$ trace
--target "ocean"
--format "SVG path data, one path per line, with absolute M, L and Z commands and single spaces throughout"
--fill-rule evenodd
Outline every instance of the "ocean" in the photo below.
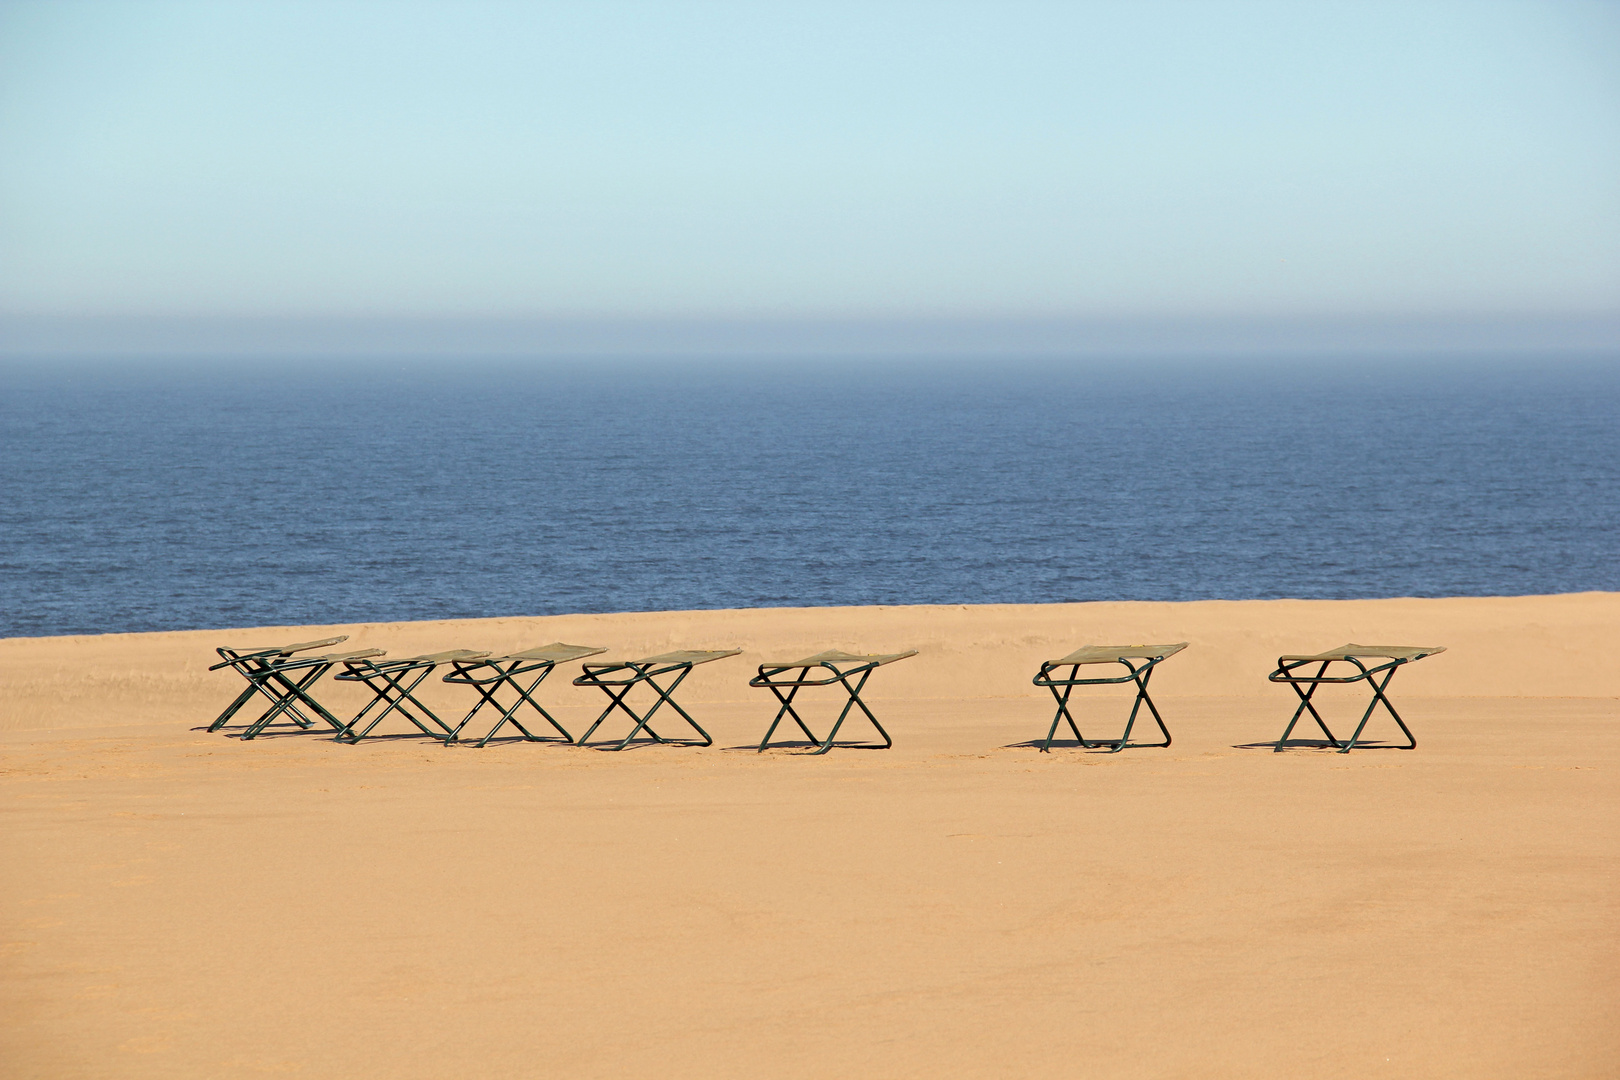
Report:
M 0 636 L 671 609 L 835 605 L 1492 595 L 1620 590 L 1620 358 L 1317 357 L 1188 361 L 644 360 L 5 362 L 0 378 Z

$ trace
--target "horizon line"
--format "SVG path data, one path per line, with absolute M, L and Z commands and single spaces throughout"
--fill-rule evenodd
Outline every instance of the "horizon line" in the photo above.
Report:
M 583 357 L 948 357 L 1005 356 L 1042 357 L 1201 356 L 1355 353 L 1603 352 L 1620 349 L 1620 313 L 1460 314 L 1077 316 L 787 316 L 723 317 L 694 316 L 276 315 L 0 315 L 0 359 L 206 357 Z

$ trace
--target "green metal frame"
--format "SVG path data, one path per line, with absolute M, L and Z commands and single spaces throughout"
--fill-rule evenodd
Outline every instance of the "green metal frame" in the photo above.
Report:
M 1417 746 L 1416 739 L 1385 693 L 1396 671 L 1407 663 L 1444 651 L 1444 647 L 1424 648 L 1390 647 L 1387 652 L 1379 647 L 1351 645 L 1339 650 L 1311 656 L 1279 656 L 1277 669 L 1267 679 L 1274 683 L 1287 683 L 1301 700 L 1273 751 L 1282 752 L 1288 739 L 1301 716 L 1308 711 L 1331 745 L 1340 753 L 1348 753 L 1356 744 L 1377 706 L 1381 703 L 1408 740 L 1407 745 L 1382 748 L 1411 750 Z M 1349 740 L 1341 744 L 1329 728 L 1311 700 L 1318 687 L 1325 684 L 1349 684 L 1366 681 L 1373 696 Z M 1334 663 L 1348 663 L 1357 669 L 1353 676 L 1326 676 L 1327 669 Z M 1312 664 L 1318 664 L 1315 674 L 1298 674 L 1299 669 Z M 1362 662 L 1363 658 L 1388 661 L 1370 667 Z
M 603 648 L 557 644 L 517 654 L 481 659 L 452 661 L 453 671 L 443 677 L 444 682 L 471 686 L 480 695 L 480 699 L 453 731 L 449 741 L 457 741 L 460 733 L 485 706 L 493 706 L 501 717 L 476 746 L 481 748 L 487 745 L 507 723 L 512 724 L 526 741 L 575 743 L 574 737 L 531 696 L 557 664 L 605 652 Z M 561 738 L 534 735 L 518 720 L 516 713 L 526 703 L 558 732 Z M 495 696 L 502 686 L 509 686 L 518 697 L 509 707 L 501 705 Z M 526 686 L 519 682 L 518 677 L 539 672 Z
M 264 695 L 271 704 L 258 718 L 246 725 L 240 737 L 245 740 L 253 739 L 282 717 L 300 729 L 307 730 L 316 722 L 298 707 L 300 703 L 335 730 L 341 731 L 346 726 L 311 696 L 310 688 L 335 665 L 346 660 L 386 655 L 382 650 L 373 649 L 305 657 L 294 656 L 298 652 L 339 643 L 347 639 L 345 634 L 333 638 L 244 652 L 227 648 L 216 648 L 223 661 L 210 667 L 210 671 L 231 667 L 245 678 L 249 685 L 206 729 L 211 732 L 224 728 L 243 706 L 256 695 Z
M 781 704 L 758 748 L 758 752 L 765 751 L 784 716 L 790 717 L 810 742 L 818 747 L 805 756 L 825 755 L 836 745 L 851 749 L 887 749 L 893 746 L 892 738 L 859 695 L 868 678 L 879 666 L 917 655 L 914 649 L 902 653 L 866 656 L 829 651 L 798 661 L 780 664 L 760 664 L 757 676 L 749 680 L 750 687 L 769 688 Z M 825 739 L 816 737 L 794 707 L 793 702 L 800 689 L 811 686 L 828 686 L 840 684 L 849 696 Z M 882 744 L 864 743 L 835 744 L 836 735 L 854 707 L 859 708 L 883 739 Z M 831 676 L 810 678 L 811 669 L 825 669 Z M 782 673 L 798 670 L 798 677 L 781 678 Z M 852 687 L 850 680 L 858 676 L 858 680 Z
M 696 665 L 736 655 L 742 650 L 726 650 L 675 652 L 631 661 L 583 665 L 584 673 L 572 681 L 575 686 L 598 686 L 610 699 L 609 705 L 578 741 L 578 745 L 586 745 L 594 733 L 615 710 L 621 710 L 636 722 L 631 732 L 616 745 L 600 748 L 606 750 L 624 750 L 644 731 L 654 743 L 682 746 L 711 746 L 714 740 L 673 698 L 673 693 Z M 661 736 L 650 726 L 651 717 L 666 703 L 701 737 L 696 740 L 667 739 Z M 633 688 L 644 683 L 659 696 L 640 716 L 624 700 Z M 676 677 L 666 686 L 660 685 L 657 679 L 673 672 Z M 618 678 L 610 677 L 623 672 L 631 674 Z
M 1140 748 L 1171 746 L 1172 737 L 1148 692 L 1148 683 L 1155 668 L 1167 658 L 1187 647 L 1187 642 L 1163 646 L 1087 646 L 1059 660 L 1045 661 L 1032 681 L 1034 685 L 1049 688 L 1058 706 L 1053 721 L 1040 750 L 1048 754 L 1060 723 L 1067 721 L 1081 747 L 1088 749 L 1112 746 L 1108 753 L 1117 753 L 1129 746 Z M 1129 682 L 1136 684 L 1137 692 L 1122 735 L 1118 740 L 1087 740 L 1082 734 L 1069 708 L 1070 697 L 1075 686 L 1121 684 Z M 1164 737 L 1164 742 L 1130 744 L 1129 739 L 1143 703 L 1147 708 Z M 1080 667 L 1099 663 L 1116 663 L 1126 667 L 1128 674 L 1116 677 L 1079 678 Z M 1054 677 L 1053 672 L 1065 666 L 1070 669 L 1068 678 Z
M 339 681 L 364 683 L 375 695 L 335 736 L 335 740 L 353 744 L 368 736 L 386 717 L 396 712 L 412 723 L 422 734 L 446 744 L 454 739 L 456 731 L 414 695 L 416 688 L 442 664 L 487 657 L 490 653 L 464 649 L 376 663 L 369 659 L 344 660 L 345 671 L 334 677 Z M 358 733 L 355 728 L 379 703 L 385 707 Z M 407 701 L 422 713 L 420 718 L 407 707 Z

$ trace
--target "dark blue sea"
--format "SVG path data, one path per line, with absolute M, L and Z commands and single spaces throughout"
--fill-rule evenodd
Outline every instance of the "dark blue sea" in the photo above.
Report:
M 1179 361 L 424 361 L 10 362 L 0 369 L 0 636 L 739 606 L 1438 596 L 1620 590 L 1620 357 L 1515 359 L 1345 358 Z

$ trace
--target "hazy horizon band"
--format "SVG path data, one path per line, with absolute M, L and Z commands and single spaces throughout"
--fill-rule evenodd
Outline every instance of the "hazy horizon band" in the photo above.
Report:
M 105 315 L 0 316 L 0 359 L 183 356 L 654 356 L 658 357 L 895 356 L 917 357 L 1208 356 L 1315 354 L 1521 354 L 1535 352 L 1620 353 L 1620 315 L 1596 313 L 1580 315 L 1252 317 L 919 317 L 915 318 L 491 317 L 201 317 Z

